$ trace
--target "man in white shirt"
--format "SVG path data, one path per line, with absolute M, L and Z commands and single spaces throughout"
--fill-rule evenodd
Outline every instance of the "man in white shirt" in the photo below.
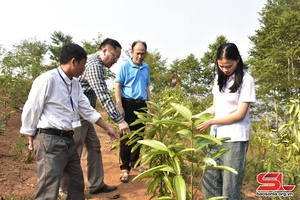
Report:
M 51 70 L 41 75 L 34 80 L 28 99 L 23 108 L 21 133 L 27 135 L 29 142 L 29 148 L 35 151 L 37 163 L 37 175 L 38 177 L 36 187 L 35 199 L 57 199 L 59 190 L 60 181 L 64 171 L 69 174 L 71 181 L 69 186 L 70 198 L 73 199 L 84 200 L 84 182 L 82 170 L 80 164 L 80 160 L 73 138 L 74 128 L 81 126 L 79 116 L 103 128 L 112 139 L 118 138 L 117 132 L 104 121 L 96 110 L 92 108 L 88 99 L 83 93 L 79 83 L 77 77 L 81 75 L 85 69 L 85 65 L 87 58 L 87 54 L 83 48 L 76 44 L 71 43 L 62 47 L 60 58 L 60 67 Z

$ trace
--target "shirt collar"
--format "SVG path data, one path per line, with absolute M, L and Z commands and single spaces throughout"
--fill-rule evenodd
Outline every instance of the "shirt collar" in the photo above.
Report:
M 144 68 L 143 61 L 141 65 L 142 66 L 138 66 L 133 63 L 132 59 L 131 57 L 130 62 L 131 67 L 135 68 L 139 68 L 140 69 Z
M 235 73 L 232 74 L 232 75 L 228 77 L 228 81 L 230 81 L 234 80 L 235 76 Z
M 70 80 L 69 78 L 64 72 L 61 67 L 58 67 L 58 69 L 61 75 L 60 79 L 62 77 L 69 86 L 72 82 L 71 78 Z
M 99 51 L 95 53 L 96 55 L 96 57 L 98 61 L 101 65 L 104 65 L 100 55 L 100 51 Z

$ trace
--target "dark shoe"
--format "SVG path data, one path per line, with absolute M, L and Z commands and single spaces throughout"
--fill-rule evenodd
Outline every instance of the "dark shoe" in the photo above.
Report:
M 96 190 L 91 192 L 90 190 L 90 194 L 106 193 L 107 193 L 117 190 L 117 186 L 110 186 L 105 184 L 102 188 L 96 189 Z

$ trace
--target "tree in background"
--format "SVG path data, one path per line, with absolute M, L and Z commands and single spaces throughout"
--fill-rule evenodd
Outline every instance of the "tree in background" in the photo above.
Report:
M 103 37 L 101 33 L 98 33 L 97 38 L 93 38 L 92 41 L 89 41 L 85 40 L 82 42 L 84 50 L 85 49 L 87 53 L 88 54 L 92 54 L 99 50 L 100 45 L 102 42 L 102 37 Z
M 60 54 L 62 46 L 71 42 L 73 42 L 73 37 L 70 35 L 62 33 L 64 32 L 58 31 L 54 31 L 50 38 L 52 43 L 52 44 L 49 45 L 50 57 L 51 62 L 49 66 L 50 69 L 55 68 L 59 66 L 59 62 Z
M 182 103 L 190 109 L 194 110 L 195 112 L 199 112 L 206 109 L 212 102 L 212 98 L 211 91 L 215 74 L 215 57 L 217 49 L 221 44 L 228 42 L 225 36 L 221 36 L 223 35 L 217 37 L 215 42 L 209 45 L 208 51 L 204 53 L 204 56 L 200 60 L 196 58 L 193 54 L 188 55 L 185 59 L 176 59 L 171 65 L 167 72 L 166 79 L 168 81 L 166 85 L 168 89 L 163 92 L 169 96 L 175 95 L 178 99 L 178 103 Z
M 32 39 L 22 40 L 20 43 L 13 45 L 13 49 L 3 54 L 3 58 L 1 62 L 1 75 L 0 79 L 1 85 L 6 85 L 1 89 L 2 94 L 6 94 L 8 98 L 13 99 L 13 107 L 16 107 L 18 103 L 24 101 L 28 94 L 28 92 L 31 86 L 32 80 L 36 78 L 40 74 L 46 70 L 45 59 L 44 59 L 47 52 L 47 46 L 45 41 L 39 41 L 34 38 Z
M 273 111 L 275 116 L 274 127 L 277 131 L 280 120 L 278 116 L 284 116 L 281 104 L 286 104 L 290 98 L 299 98 L 300 94 L 300 40 L 300 1 L 284 0 L 268 0 L 260 15 L 261 28 L 257 30 L 255 35 L 250 37 L 249 38 L 254 45 L 249 52 L 250 57 L 248 61 L 251 67 L 251 74 L 255 77 L 257 88 L 257 98 L 263 103 L 261 109 L 265 108 Z
M 200 60 L 200 70 L 201 76 L 199 77 L 199 81 L 201 85 L 200 88 L 202 96 L 203 97 L 207 97 L 211 92 L 213 84 L 213 82 L 216 72 L 216 53 L 219 46 L 224 43 L 227 43 L 228 41 L 225 36 L 221 35 L 216 38 L 216 41 L 208 46 L 208 51 L 205 52 L 203 56 Z
M 1 65 L 2 59 L 2 55 L 5 54 L 6 50 L 0 43 L 0 67 Z
M 167 78 L 166 80 L 167 70 L 168 72 L 166 64 L 167 63 L 167 59 L 163 59 L 161 53 L 157 50 L 152 51 L 154 52 L 148 52 L 146 58 L 145 57 L 145 62 L 149 65 L 151 74 L 151 93 L 162 94 L 167 84 L 167 80 L 168 82 Z
M 45 41 L 39 41 L 34 38 L 32 39 L 22 40 L 19 44 L 13 45 L 13 49 L 7 52 L 3 58 L 2 63 L 2 73 L 9 75 L 15 75 L 22 74 L 29 78 L 35 79 L 45 68 L 45 56 L 47 52 L 47 46 Z
M 174 86 L 179 85 L 182 90 L 184 90 L 187 96 L 195 95 L 198 96 L 199 94 L 199 87 L 200 83 L 199 80 L 201 75 L 200 70 L 200 65 L 199 61 L 195 56 L 194 54 L 189 54 L 185 59 L 179 60 L 181 59 L 176 59 L 170 66 L 169 74 L 171 74 L 171 85 L 169 86 Z
M 148 52 L 145 62 L 150 66 L 151 72 L 151 89 L 153 94 L 156 98 L 158 100 L 162 99 L 164 95 L 169 96 L 175 95 L 178 103 L 185 103 L 190 108 L 196 108 L 203 102 L 206 104 L 212 100 L 204 100 L 210 93 L 214 75 L 213 71 L 215 62 L 215 53 L 218 46 L 222 43 L 227 42 L 226 38 L 223 36 L 219 36 L 214 43 L 209 46 L 209 49 L 200 60 L 192 53 L 183 59 L 177 59 L 170 65 L 167 64 L 167 59 L 164 59 L 160 52 L 156 50 Z M 61 47 L 65 44 L 73 41 L 73 37 L 60 31 L 54 31 L 51 37 L 51 44 L 47 45 L 43 42 L 36 41 L 36 45 L 32 45 L 32 50 L 34 46 L 43 52 L 43 57 L 47 54 L 49 63 L 51 64 L 47 65 L 44 63 L 40 66 L 41 61 L 30 52 L 30 48 L 24 46 L 18 51 L 35 59 L 31 60 L 33 64 L 30 66 L 26 63 L 20 63 L 21 56 L 17 55 L 15 56 L 9 52 L 3 62 L 11 63 L 20 66 L 19 72 L 31 73 L 32 75 L 28 76 L 28 73 L 26 76 L 33 79 L 42 72 L 59 66 L 59 56 Z M 98 33 L 97 37 L 89 41 L 86 40 L 82 41 L 82 45 L 86 50 L 89 55 L 97 51 L 102 41 L 102 34 Z M 115 74 L 111 71 L 105 68 L 105 76 L 107 80 L 115 78 Z M 128 50 L 124 50 L 126 56 L 122 56 L 125 60 L 129 58 L 131 50 L 129 45 Z M 19 57 L 19 62 L 14 61 L 13 58 Z

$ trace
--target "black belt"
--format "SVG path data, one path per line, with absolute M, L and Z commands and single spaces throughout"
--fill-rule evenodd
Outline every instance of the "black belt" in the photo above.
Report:
M 144 105 L 146 101 L 144 100 L 135 99 L 125 98 L 121 98 L 124 100 L 130 102 L 139 103 L 143 103 Z
M 44 129 L 40 128 L 40 133 L 43 133 L 52 135 L 56 135 L 62 137 L 69 137 L 69 138 L 73 136 L 74 135 L 74 131 L 72 130 L 66 131 L 57 129 L 51 128 Z

